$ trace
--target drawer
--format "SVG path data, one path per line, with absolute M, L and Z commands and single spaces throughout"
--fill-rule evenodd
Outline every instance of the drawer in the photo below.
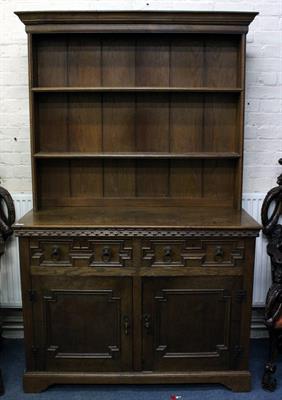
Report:
M 32 239 L 30 243 L 30 260 L 32 266 L 46 266 L 79 267 L 132 267 L 132 244 L 131 240 L 116 239 L 112 240 L 102 239 L 57 239 L 53 238 L 51 239 L 39 238 L 37 239 Z
M 142 267 L 215 267 L 219 266 L 226 267 L 234 267 L 240 264 L 244 259 L 244 240 L 238 239 L 202 239 L 171 239 L 159 240 L 151 239 L 142 241 Z

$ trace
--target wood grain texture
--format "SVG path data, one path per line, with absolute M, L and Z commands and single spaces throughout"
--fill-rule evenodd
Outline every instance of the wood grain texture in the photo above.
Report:
M 170 188 L 170 196 L 174 197 L 193 198 L 193 197 L 198 199 L 202 197 L 203 195 L 202 177 L 203 171 L 202 165 L 203 165 L 201 160 L 197 160 L 189 162 L 189 164 L 185 161 L 178 161 L 172 160 L 170 166 Z
M 104 196 L 107 197 L 121 198 L 122 197 L 135 197 L 135 166 L 133 160 L 107 160 L 104 164 Z
M 84 198 L 95 197 L 102 197 L 103 193 L 103 188 L 102 167 L 101 163 L 97 160 L 93 162 L 88 160 L 72 160 L 69 165 L 69 174 L 70 196 L 76 198 L 80 197 Z
M 135 163 L 137 164 L 136 173 L 136 197 L 167 197 L 169 189 L 168 184 L 169 165 L 168 161 L 161 160 L 157 162 L 149 159 L 146 163 L 138 161 Z
M 136 43 L 136 76 L 135 78 L 136 86 L 169 86 L 170 84 L 169 74 L 170 52 L 169 42 L 166 37 L 153 35 L 155 36 L 139 36 Z
M 205 40 L 205 61 L 206 69 L 204 77 L 204 84 L 216 87 L 221 85 L 224 86 L 227 84 L 231 86 L 237 86 L 239 80 L 238 78 L 240 73 L 238 69 L 239 42 L 237 36 L 230 38 L 220 37 L 210 37 Z
M 127 315 L 131 319 L 131 282 L 129 278 L 101 277 L 90 277 L 86 280 L 80 277 L 73 278 L 64 276 L 42 276 L 32 275 L 33 288 L 37 293 L 37 299 L 33 312 L 35 324 L 39 323 L 37 327 L 38 331 L 37 344 L 42 354 L 37 356 L 39 370 L 58 371 L 63 370 L 71 372 L 77 370 L 88 372 L 101 372 L 110 369 L 116 371 L 128 370 L 132 369 L 132 336 L 124 330 L 123 318 Z M 63 326 L 69 327 L 70 331 L 76 333 L 75 337 L 71 334 L 61 335 Z M 67 282 L 68 289 L 64 290 Z M 90 318 L 94 313 L 95 319 Z M 40 360 L 45 363 L 40 365 Z M 73 310 L 79 310 L 79 314 Z
M 111 207 L 82 207 L 74 208 L 70 207 L 56 208 L 52 208 L 44 210 L 28 212 L 25 216 L 20 219 L 15 227 L 16 230 L 32 228 L 57 228 L 72 227 L 76 228 L 113 227 L 138 227 L 171 228 L 171 229 L 180 227 L 184 228 L 203 229 L 207 228 L 218 229 L 235 229 L 239 230 L 250 229 L 260 229 L 260 225 L 243 210 L 239 211 L 228 207 L 224 208 L 214 207 L 174 207 L 122 207 L 115 209 Z
M 206 95 L 204 102 L 204 116 L 203 141 L 203 150 L 212 151 L 234 151 L 236 148 L 236 135 L 238 131 L 237 116 L 238 99 L 237 97 L 221 95 Z
M 211 204 L 232 207 L 234 198 L 234 166 L 235 160 L 192 160 L 140 159 L 109 158 L 104 160 L 92 158 L 59 158 L 49 159 L 44 158 L 37 160 L 40 177 L 38 181 L 40 185 L 40 192 L 41 206 L 92 206 L 113 206 L 115 202 L 121 206 L 126 205 L 129 200 L 129 205 L 148 206 L 155 204 L 167 206 L 176 202 L 183 206 L 188 205 L 206 205 Z M 107 202 L 112 198 L 116 199 L 112 202 Z
M 233 190 L 234 186 L 234 167 L 231 161 L 227 162 L 220 160 L 210 160 L 208 161 L 203 161 L 203 197 L 211 199 L 218 199 L 218 201 L 225 199 L 231 200 L 231 205 L 233 198 L 234 194 Z
M 230 339 L 239 332 L 231 332 L 231 308 L 234 294 L 240 287 L 240 278 L 214 277 L 211 283 L 209 277 L 194 277 L 192 282 L 187 278 L 150 277 L 143 280 L 143 312 L 150 316 L 150 327 L 143 327 L 143 357 L 145 370 L 166 371 L 173 371 L 202 370 L 204 361 L 206 370 L 224 370 L 230 368 L 230 351 L 229 347 Z M 189 315 L 183 316 L 183 309 L 189 310 Z M 182 340 L 189 331 L 189 340 Z M 238 341 L 238 337 L 233 340 Z
M 111 33 L 124 32 L 149 33 L 153 31 L 158 32 L 183 33 L 187 32 L 194 33 L 233 33 L 247 33 L 249 25 L 258 13 L 254 12 L 222 12 L 200 11 L 152 11 L 148 12 L 124 11 L 100 12 L 94 11 L 32 11 L 22 12 L 15 13 L 26 26 L 26 31 L 36 33 L 57 32 L 74 32 L 78 33 L 93 32 L 104 32 Z
M 130 94 L 124 94 L 121 96 L 117 94 L 108 94 L 103 96 L 103 152 L 130 152 L 135 153 L 135 96 Z
M 59 86 L 57 85 L 66 86 L 67 84 L 67 64 L 68 62 L 66 50 L 66 36 L 53 37 L 49 35 L 44 35 L 43 37 L 39 36 L 35 42 L 34 40 L 35 54 L 37 67 L 37 71 L 34 74 L 34 80 L 38 86 Z
M 66 49 L 68 62 L 67 75 L 68 73 L 68 86 L 78 86 L 82 88 L 90 85 L 93 86 L 100 86 L 102 81 L 101 60 L 101 40 L 99 37 L 90 35 L 86 37 L 83 35 L 72 36 L 68 35 L 68 44 Z
M 88 35 L 84 46 L 83 35 L 46 35 L 38 36 L 34 44 L 37 60 L 34 64 L 38 77 L 43 76 L 49 83 L 34 80 L 35 84 L 44 85 L 47 90 L 34 88 L 35 98 L 35 122 L 40 132 L 35 157 L 56 157 L 55 149 L 61 151 L 61 157 L 104 157 L 147 158 L 184 158 L 182 163 L 161 162 L 152 164 L 144 160 L 144 165 L 131 163 L 132 168 L 114 172 L 123 163 L 115 163 L 115 169 L 101 166 L 100 172 L 106 179 L 102 197 L 108 197 L 135 198 L 169 198 L 206 199 L 213 188 L 202 190 L 210 175 L 219 173 L 226 185 L 214 198 L 239 205 L 238 196 L 241 184 L 236 163 L 226 162 L 224 171 L 217 163 L 198 163 L 195 171 L 189 157 L 195 157 L 200 159 L 241 157 L 236 136 L 241 120 L 238 116 L 241 89 L 238 69 L 240 56 L 240 42 L 238 36 L 226 37 L 184 35 L 178 36 L 146 34 L 142 36 L 134 35 L 130 37 L 118 35 L 114 38 L 101 35 Z M 72 196 L 71 205 L 89 205 L 96 196 L 96 191 L 90 189 L 88 199 L 84 196 Z M 115 180 L 119 181 L 128 172 L 131 190 L 118 190 Z M 67 197 L 58 190 L 57 200 L 53 195 L 53 205 L 67 205 Z M 45 59 L 52 56 L 55 51 L 55 79 Z M 41 200 L 39 191 L 36 197 L 39 204 L 52 204 Z M 72 169 L 64 169 L 71 180 Z M 232 168 L 238 172 L 234 181 Z M 143 175 L 151 172 L 152 176 L 147 179 Z M 107 181 L 116 188 L 108 189 Z M 61 87 L 51 86 L 60 83 Z M 57 47 L 51 47 L 55 41 Z M 216 182 L 214 193 L 218 189 Z
M 40 96 L 35 98 L 36 108 L 37 112 L 35 116 L 35 136 L 39 135 L 36 142 L 39 149 L 43 151 L 65 151 L 68 147 L 68 123 L 67 125 L 68 118 L 67 95 L 63 94 L 53 94 L 46 96 Z
M 170 148 L 172 153 L 185 152 L 195 152 L 195 153 L 203 151 L 202 141 L 203 143 L 203 123 L 204 113 L 203 106 L 204 98 L 199 94 L 191 95 L 174 94 L 171 96 L 170 113 Z
M 89 151 L 98 152 L 102 150 L 102 123 L 101 125 L 102 118 L 101 95 L 94 95 L 68 94 L 68 118 L 67 122 L 68 136 L 68 146 L 66 150 L 71 151 L 81 152 L 81 153 Z
M 135 79 L 135 52 L 134 41 L 129 38 L 121 37 L 115 36 L 117 37 L 109 37 L 103 38 L 102 45 L 102 59 L 101 63 L 102 71 L 102 81 L 103 85 L 108 86 L 133 86 Z
M 251 390 L 251 376 L 249 371 L 235 371 L 190 372 L 182 373 L 151 373 L 150 375 L 146 372 L 137 373 L 135 372 L 127 373 L 87 374 L 61 373 L 60 375 L 53 373 L 38 373 L 26 372 L 24 376 L 24 391 L 27 393 L 37 393 L 46 389 L 50 386 L 56 384 L 76 384 L 76 383 L 91 384 L 163 384 L 164 379 L 167 384 L 175 384 L 206 383 L 210 384 L 219 383 L 225 386 L 235 392 L 247 392 Z
M 173 86 L 180 87 L 184 86 L 199 87 L 203 86 L 204 82 L 205 67 L 204 60 L 204 37 L 199 37 L 181 35 L 171 38 L 170 71 L 170 85 Z
M 169 151 L 169 110 L 168 97 L 165 95 L 138 95 L 136 102 L 136 120 L 135 124 L 136 146 L 137 151 Z
M 38 179 L 38 184 L 40 196 L 39 195 L 40 203 L 46 198 L 55 200 L 59 196 L 70 197 L 69 172 L 69 161 L 65 162 L 62 160 L 57 160 L 51 163 L 45 160 L 41 160 L 38 164 L 38 172 L 39 170 Z

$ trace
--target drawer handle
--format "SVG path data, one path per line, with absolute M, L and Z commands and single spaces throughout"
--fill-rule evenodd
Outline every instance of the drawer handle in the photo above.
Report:
M 60 259 L 60 251 L 59 247 L 55 246 L 54 246 L 51 253 L 51 258 L 57 261 Z
M 102 250 L 102 260 L 105 262 L 109 262 L 111 260 L 112 254 L 111 249 L 108 247 L 104 247 Z
M 151 332 L 151 316 L 148 314 L 144 314 L 143 317 L 143 323 L 144 323 L 143 325 L 145 329 L 147 334 L 150 334 Z
M 170 246 L 166 246 L 165 248 L 164 246 L 164 251 L 163 256 L 164 262 L 171 262 L 172 260 L 172 250 Z
M 223 260 L 224 252 L 221 246 L 216 246 L 214 254 L 214 260 L 218 262 L 222 262 Z
M 124 328 L 124 333 L 127 337 L 129 335 L 129 331 L 130 327 L 129 318 L 128 316 L 124 316 L 123 320 Z

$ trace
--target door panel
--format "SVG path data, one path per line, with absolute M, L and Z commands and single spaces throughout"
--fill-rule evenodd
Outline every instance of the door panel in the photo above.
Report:
M 233 361 L 231 353 L 235 342 L 239 339 L 239 329 L 233 330 L 233 319 L 238 320 L 238 315 L 241 311 L 241 306 L 236 297 L 237 291 L 240 287 L 240 277 L 223 278 L 214 277 L 194 277 L 152 278 L 143 280 L 143 370 L 179 371 L 188 370 L 207 370 L 228 369 Z
M 86 277 L 52 277 L 33 276 L 33 285 L 36 295 L 36 300 L 34 304 L 34 317 L 36 340 L 38 346 L 37 357 L 38 369 L 52 371 L 90 371 L 94 372 L 131 370 L 132 366 L 132 359 L 131 302 L 132 298 L 131 287 L 131 280 L 127 278 Z

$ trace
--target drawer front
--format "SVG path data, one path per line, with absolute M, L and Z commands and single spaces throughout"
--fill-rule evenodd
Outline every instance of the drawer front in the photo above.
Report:
M 39 238 L 31 240 L 30 249 L 31 266 L 39 266 L 86 267 L 132 267 L 132 244 L 131 240 L 116 239 L 112 240 L 102 239 L 54 239 Z
M 219 266 L 226 267 L 234 267 L 240 264 L 244 259 L 244 240 L 238 239 L 208 239 L 171 239 L 159 240 L 151 239 L 142 241 L 142 267 L 215 267 Z

